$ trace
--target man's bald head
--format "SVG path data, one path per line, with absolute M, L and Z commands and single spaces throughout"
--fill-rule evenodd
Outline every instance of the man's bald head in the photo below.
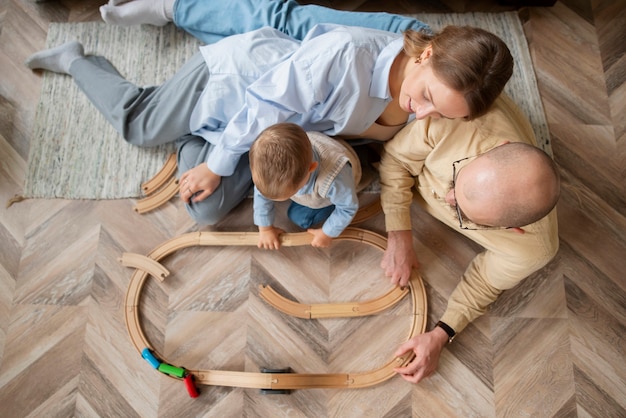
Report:
M 557 167 L 551 158 L 543 151 L 531 145 L 523 143 L 506 143 L 481 155 L 466 165 L 458 174 L 455 189 L 456 202 L 468 218 L 475 223 L 489 226 L 520 227 L 537 221 L 547 215 L 556 205 L 560 192 L 560 181 Z

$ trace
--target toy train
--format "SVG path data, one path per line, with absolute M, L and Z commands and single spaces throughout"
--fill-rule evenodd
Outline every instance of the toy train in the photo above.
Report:
M 150 349 L 146 347 L 141 352 L 143 358 L 155 369 L 163 373 L 176 378 L 183 379 L 185 386 L 190 397 L 195 398 L 199 396 L 199 393 L 193 379 L 193 375 L 183 368 L 174 366 L 170 364 L 159 361 L 154 355 Z

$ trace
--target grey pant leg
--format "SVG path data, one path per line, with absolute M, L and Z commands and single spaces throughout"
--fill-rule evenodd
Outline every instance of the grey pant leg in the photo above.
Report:
M 211 195 L 201 202 L 191 202 L 185 207 L 193 220 L 199 224 L 208 225 L 215 224 L 225 217 L 230 211 L 249 195 L 252 189 L 252 180 L 249 165 L 248 153 L 244 153 L 240 159 L 233 175 L 221 178 L 221 182 L 217 189 Z M 204 163 L 207 159 L 208 154 L 212 151 L 213 145 L 200 137 L 191 135 L 187 135 L 177 140 L 178 152 L 178 164 L 179 176 L 190 169 Z
M 171 78 L 160 86 L 141 88 L 124 79 L 105 57 L 91 56 L 76 60 L 71 64 L 70 73 L 78 86 L 95 106 L 122 136 L 128 142 L 134 145 L 150 147 L 172 142 L 190 132 L 189 118 L 209 78 L 209 72 L 199 51 Z

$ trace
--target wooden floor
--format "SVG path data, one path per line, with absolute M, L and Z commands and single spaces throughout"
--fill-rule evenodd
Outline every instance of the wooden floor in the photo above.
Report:
M 437 374 L 415 387 L 396 377 L 374 388 L 355 390 L 300 390 L 288 395 L 263 395 L 252 389 L 203 387 L 199 399 L 189 399 L 181 383 L 153 371 L 132 346 L 124 324 L 124 296 L 131 272 L 116 261 L 124 251 L 144 254 L 168 239 L 196 229 L 178 201 L 144 217 L 133 213 L 133 201 L 78 201 L 44 200 L 25 201 L 0 210 L 0 417 L 58 417 L 81 416 L 124 417 L 274 417 L 408 417 L 478 416 L 483 417 L 626 417 L 626 6 L 623 0 L 564 0 L 549 8 L 525 8 L 521 13 L 552 138 L 552 147 L 565 182 L 559 208 L 560 250 L 553 262 L 499 299 L 488 314 L 469 326 L 444 352 Z M 290 367 L 296 371 L 317 373 L 365 371 L 389 359 L 408 331 L 407 302 L 385 314 L 365 319 L 304 321 L 291 319 L 269 308 L 257 295 L 257 285 L 268 282 L 302 302 L 366 299 L 387 289 L 378 267 L 379 253 L 360 244 L 338 243 L 329 252 L 303 247 L 269 253 L 250 248 L 221 247 L 181 251 L 165 263 L 174 274 L 163 285 L 149 284 L 142 311 L 148 337 L 172 362 L 191 368 L 256 371 L 261 367 Z M 34 117 L 41 79 L 22 66 L 25 57 L 44 46 L 48 22 L 97 20 L 100 0 L 70 0 L 39 3 L 29 0 L 4 0 L 0 5 L 0 200 L 4 203 L 22 190 Z M 444 310 L 446 300 L 468 263 L 480 248 L 416 209 L 414 213 L 415 236 L 429 303 L 429 328 Z M 375 1 L 345 0 L 325 3 L 348 10 L 383 10 L 401 13 L 508 9 L 488 1 Z M 213 230 L 252 230 L 249 201 Z M 363 225 L 372 231 L 384 232 L 381 215 Z

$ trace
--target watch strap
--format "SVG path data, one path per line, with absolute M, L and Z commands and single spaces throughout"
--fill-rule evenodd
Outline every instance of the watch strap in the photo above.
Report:
M 456 335 L 456 332 L 450 326 L 445 323 L 441 321 L 438 321 L 436 325 L 436 326 L 441 328 L 445 331 L 448 336 L 448 343 L 451 343 Z

